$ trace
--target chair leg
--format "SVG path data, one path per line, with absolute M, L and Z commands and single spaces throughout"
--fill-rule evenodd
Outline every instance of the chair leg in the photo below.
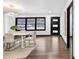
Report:
M 18 46 L 22 45 L 21 44 L 20 40 L 19 42 L 18 40 Z
M 7 42 L 7 48 L 9 48 L 9 44 Z
M 27 41 L 24 42 L 25 48 L 27 45 Z
M 30 39 L 28 42 L 30 46 Z
M 33 39 L 34 45 L 36 45 L 36 41 L 34 40 Z
M 6 43 L 6 48 L 9 49 L 10 47 L 10 43 Z
M 30 45 L 30 39 L 29 41 L 25 41 L 25 45 L 26 47 Z
M 6 49 L 6 45 L 7 46 L 5 42 L 4 44 L 4 48 Z

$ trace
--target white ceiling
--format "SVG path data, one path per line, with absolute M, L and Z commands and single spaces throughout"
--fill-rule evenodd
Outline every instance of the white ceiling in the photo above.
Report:
M 4 2 L 8 3 L 6 2 L 11 2 L 21 7 L 22 8 L 14 11 L 14 12 L 23 13 L 56 13 L 60 14 L 61 13 L 63 9 L 65 4 L 66 4 L 67 0 L 4 0 Z M 9 10 L 5 8 L 4 7 L 4 12 L 10 12 L 12 10 Z

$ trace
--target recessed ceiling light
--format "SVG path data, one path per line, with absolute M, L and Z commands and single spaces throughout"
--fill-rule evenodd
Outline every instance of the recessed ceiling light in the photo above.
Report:
M 4 8 L 13 9 L 18 9 L 18 6 L 16 4 L 12 3 L 4 3 Z
M 13 17 L 17 15 L 17 14 L 13 12 L 9 12 L 5 14 L 9 16 L 12 17 Z

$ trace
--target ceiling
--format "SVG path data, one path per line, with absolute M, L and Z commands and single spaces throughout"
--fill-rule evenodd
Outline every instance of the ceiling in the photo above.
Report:
M 20 13 L 54 13 L 61 14 L 62 11 L 67 1 L 68 0 L 15 0 L 17 1 L 13 0 L 4 0 L 4 4 L 7 3 L 11 3 L 15 4 L 20 8 L 14 9 L 16 10 L 11 10 L 5 7 L 4 8 L 4 12 L 14 12 L 17 13 L 15 12 Z

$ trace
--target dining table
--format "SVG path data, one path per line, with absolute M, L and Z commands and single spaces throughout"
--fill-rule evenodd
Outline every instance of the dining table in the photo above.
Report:
M 21 48 L 24 48 L 24 37 L 27 35 L 29 35 L 34 32 L 22 31 L 17 31 L 15 32 L 10 32 L 14 35 L 12 36 L 17 36 L 15 35 L 20 36 L 21 36 Z

